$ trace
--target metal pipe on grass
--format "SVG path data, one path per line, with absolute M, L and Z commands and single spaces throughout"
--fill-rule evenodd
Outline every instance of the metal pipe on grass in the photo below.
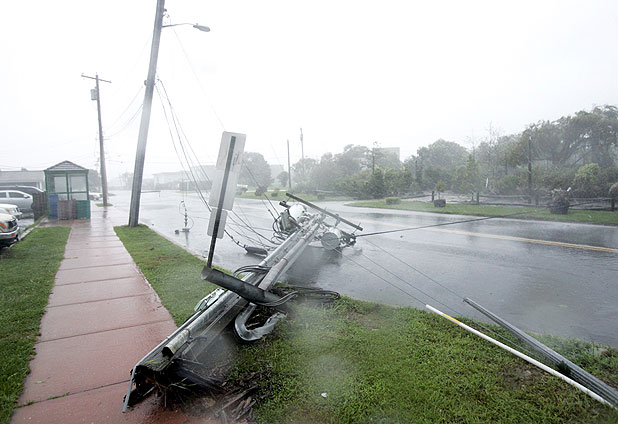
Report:
M 535 351 L 544 357 L 555 366 L 567 368 L 569 377 L 591 389 L 598 393 L 606 399 L 611 402 L 614 407 L 618 407 L 618 391 L 548 347 L 542 343 L 482 306 L 467 297 L 464 301 L 500 325 L 518 338 L 518 339 L 527 344 Z
M 572 385 L 596 400 L 603 404 L 613 408 L 613 405 L 596 393 L 570 378 L 564 375 L 540 362 L 494 339 L 472 328 L 452 317 L 427 304 L 426 308 L 435 313 L 449 320 L 457 325 L 478 336 L 498 346 L 507 351 L 532 364 Z

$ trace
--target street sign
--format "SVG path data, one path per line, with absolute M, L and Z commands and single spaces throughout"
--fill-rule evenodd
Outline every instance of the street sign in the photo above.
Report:
M 213 207 L 219 207 L 225 210 L 231 210 L 234 202 L 236 191 L 237 182 L 242 164 L 242 158 L 246 138 L 246 134 L 227 132 L 223 132 L 219 153 L 216 166 L 216 172 L 213 180 L 213 184 L 209 198 L 209 205 Z M 222 188 L 225 177 L 227 160 L 230 152 L 230 148 L 232 137 L 234 137 L 235 141 L 233 149 L 227 179 L 226 188 Z M 224 193 L 223 198 L 223 204 L 219 206 L 221 193 Z
M 211 235 L 211 242 L 208 254 L 207 267 L 211 268 L 217 238 L 222 238 L 225 225 L 225 212 L 232 210 L 236 189 L 236 184 L 242 164 L 242 157 L 246 136 L 245 134 L 227 132 L 223 132 L 216 168 L 217 174 L 213 183 L 209 199 L 210 206 L 213 207 L 209 223 L 208 235 Z
M 227 210 L 221 210 L 221 214 L 218 229 L 218 233 L 216 238 L 221 239 L 223 238 L 227 216 Z M 209 236 L 213 236 L 215 223 L 217 214 L 218 208 L 212 208 L 208 225 L 207 233 Z

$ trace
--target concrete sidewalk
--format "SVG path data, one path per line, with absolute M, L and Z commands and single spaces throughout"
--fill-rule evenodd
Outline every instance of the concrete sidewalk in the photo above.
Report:
M 183 414 L 162 409 L 154 396 L 122 415 L 123 398 L 127 391 L 131 367 L 176 328 L 172 318 L 113 231 L 113 226 L 126 224 L 125 217 L 114 217 L 102 208 L 93 208 L 91 220 L 50 222 L 46 225 L 70 225 L 71 229 L 63 260 L 58 271 L 46 311 L 41 324 L 41 333 L 35 345 L 36 355 L 30 363 L 31 372 L 26 379 L 24 391 L 12 419 L 12 423 L 152 423 L 174 423 L 205 422 L 205 420 L 187 417 Z

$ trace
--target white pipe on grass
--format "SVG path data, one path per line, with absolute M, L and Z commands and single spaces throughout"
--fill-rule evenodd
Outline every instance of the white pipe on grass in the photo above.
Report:
M 442 316 L 470 332 L 504 349 L 526 361 L 563 380 L 569 384 L 579 389 L 594 399 L 605 405 L 609 406 L 613 408 L 612 404 L 593 391 L 564 375 L 540 362 L 504 344 L 472 328 L 452 317 L 444 313 L 429 305 L 426 305 L 426 308 L 435 313 Z

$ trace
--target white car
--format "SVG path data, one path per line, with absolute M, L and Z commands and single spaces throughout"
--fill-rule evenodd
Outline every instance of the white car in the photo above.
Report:
M 17 223 L 17 219 L 13 216 L 8 214 L 0 213 L 0 246 L 9 246 L 19 241 L 19 227 Z
M 33 198 L 32 195 L 20 191 L 14 190 L 0 190 L 0 202 L 8 202 L 11 204 L 17 205 L 21 210 L 28 211 L 32 209 Z
M 18 219 L 21 219 L 22 215 L 23 215 L 18 206 L 13 204 L 10 204 L 0 203 L 0 213 L 8 214 L 13 216 Z

